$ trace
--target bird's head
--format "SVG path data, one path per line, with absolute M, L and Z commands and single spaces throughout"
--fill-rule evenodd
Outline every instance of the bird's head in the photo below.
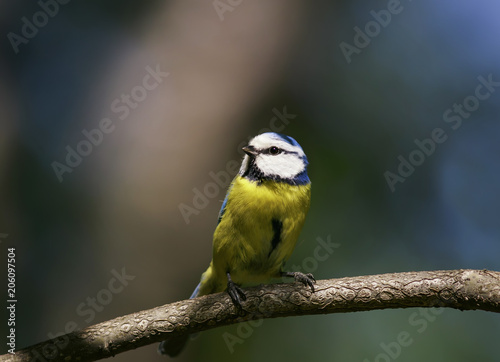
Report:
M 250 140 L 249 144 L 242 149 L 246 154 L 243 160 L 239 173 L 242 176 L 254 181 L 272 180 L 284 182 L 294 185 L 302 185 L 310 182 L 307 173 L 308 160 L 303 150 L 296 140 L 288 136 L 272 132 L 268 132 L 259 135 Z

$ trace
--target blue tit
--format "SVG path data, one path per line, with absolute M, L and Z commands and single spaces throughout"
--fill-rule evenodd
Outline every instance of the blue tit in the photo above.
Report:
M 307 173 L 308 160 L 302 148 L 293 137 L 271 132 L 255 136 L 243 150 L 245 154 L 239 172 L 230 185 L 218 217 L 218 222 L 213 238 L 213 258 L 207 270 L 202 274 L 200 283 L 192 294 L 192 298 L 226 290 L 237 307 L 241 309 L 241 304 L 246 298 L 241 286 L 245 286 L 266 283 L 281 277 L 291 277 L 309 287 L 314 292 L 314 277 L 310 274 L 283 271 L 284 263 L 290 258 L 302 228 L 310 205 L 311 183 Z M 164 341 L 160 344 L 159 352 L 173 357 L 180 353 L 189 336 L 182 336 Z

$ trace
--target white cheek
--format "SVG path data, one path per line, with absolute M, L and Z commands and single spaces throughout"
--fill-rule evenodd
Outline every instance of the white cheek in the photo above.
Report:
M 239 172 L 240 175 L 244 174 L 247 170 L 249 165 L 249 161 L 250 159 L 248 155 L 245 155 L 242 162 Z
M 290 154 L 281 154 L 276 156 L 268 155 L 259 155 L 256 160 L 257 166 L 265 175 L 275 175 L 279 176 L 283 178 L 292 178 L 304 170 L 304 164 L 302 160 L 294 155 Z

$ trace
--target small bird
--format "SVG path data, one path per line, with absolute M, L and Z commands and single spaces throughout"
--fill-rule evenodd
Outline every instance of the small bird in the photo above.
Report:
M 302 148 L 292 137 L 268 131 L 255 137 L 242 149 L 245 153 L 239 172 L 230 185 L 218 217 L 218 222 L 213 238 L 213 258 L 207 270 L 202 274 L 200 282 L 190 297 L 193 298 L 226 290 L 236 307 L 241 309 L 241 302 L 247 299 L 241 286 L 266 283 L 280 277 L 291 277 L 309 287 L 314 292 L 314 278 L 312 274 L 304 274 L 300 272 L 283 272 L 283 265 L 291 255 L 304 223 L 310 204 L 311 183 L 307 173 L 308 160 Z M 187 335 L 163 341 L 159 347 L 159 353 L 174 357 L 180 353 L 189 336 Z

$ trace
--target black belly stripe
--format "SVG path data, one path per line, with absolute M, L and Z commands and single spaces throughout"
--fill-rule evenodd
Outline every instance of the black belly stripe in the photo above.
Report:
M 271 244 L 271 249 L 269 253 L 269 255 L 275 250 L 281 241 L 283 225 L 282 221 L 277 219 L 272 219 L 273 239 L 272 237 Z

